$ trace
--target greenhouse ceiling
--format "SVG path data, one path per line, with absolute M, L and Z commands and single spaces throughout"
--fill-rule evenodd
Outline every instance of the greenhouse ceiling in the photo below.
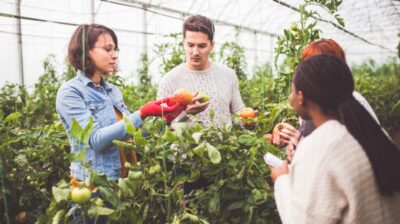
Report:
M 300 20 L 299 5 L 305 1 L 293 0 L 289 1 L 271 0 L 162 0 L 55 0 L 1 0 L 0 5 L 0 39 L 4 52 L 1 57 L 3 71 L 0 81 L 0 86 L 7 82 L 21 82 L 21 74 L 24 74 L 25 83 L 32 85 L 43 71 L 43 60 L 50 55 L 54 55 L 58 70 L 63 70 L 67 44 L 73 31 L 78 24 L 95 22 L 108 26 L 116 31 L 121 45 L 120 61 L 121 75 L 134 80 L 141 53 L 147 52 L 151 58 L 150 73 L 156 82 L 160 77 L 158 66 L 161 58 L 153 52 L 154 46 L 169 40 L 165 35 L 181 31 L 182 21 L 188 16 L 194 14 L 202 14 L 212 19 L 216 25 L 216 50 L 224 41 L 234 41 L 245 48 L 248 70 L 251 71 L 255 65 L 272 61 L 277 36 L 283 34 L 283 29 Z M 336 39 L 346 51 L 348 63 L 358 63 L 370 58 L 378 62 L 383 62 L 390 57 L 396 57 L 396 48 L 399 43 L 400 21 L 400 0 L 344 0 L 338 10 L 338 14 L 344 19 L 345 27 L 337 25 L 334 17 L 316 5 L 309 8 L 315 10 L 322 16 L 317 25 L 322 31 L 322 37 Z M 17 21 L 21 22 L 21 31 L 17 30 Z M 17 7 L 20 1 L 20 11 L 18 16 Z M 18 39 L 19 33 L 21 33 L 20 46 Z

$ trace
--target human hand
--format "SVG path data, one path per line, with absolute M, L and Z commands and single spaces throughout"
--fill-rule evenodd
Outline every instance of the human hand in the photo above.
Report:
M 192 103 L 188 105 L 185 111 L 188 114 L 195 115 L 203 111 L 207 108 L 210 103 L 210 101 L 205 101 L 207 102 L 200 103 L 200 100 L 203 99 L 203 96 L 201 96 L 197 93 L 193 96 Z
M 174 112 L 178 109 L 179 105 L 178 103 L 171 105 L 169 101 L 171 99 L 167 98 L 149 102 L 141 107 L 139 110 L 141 118 L 144 119 L 149 116 L 161 116 Z
M 288 162 L 286 161 L 284 161 L 281 167 L 275 167 L 269 166 L 270 170 L 271 178 L 274 183 L 281 175 L 288 174 Z
M 186 110 L 186 106 L 178 106 L 176 110 L 170 113 L 164 115 L 163 118 L 166 120 L 167 124 L 171 124 L 172 121 L 177 117 L 184 111 Z
M 289 143 L 294 145 L 297 146 L 300 134 L 300 132 L 295 128 L 291 125 L 287 123 L 279 123 L 274 127 L 272 139 L 272 144 L 282 147 L 287 146 Z
M 286 149 L 291 151 L 295 150 L 298 144 L 302 137 L 300 131 L 289 124 L 285 123 L 284 128 L 279 131 L 279 135 L 284 138 L 280 138 L 280 143 L 286 145 Z
M 252 130 L 256 128 L 257 124 L 257 122 L 258 110 L 254 110 L 255 114 L 254 117 L 250 118 L 252 119 L 251 121 L 249 117 L 248 119 L 250 120 L 244 119 L 241 117 L 240 120 L 240 122 L 244 128 L 248 130 Z

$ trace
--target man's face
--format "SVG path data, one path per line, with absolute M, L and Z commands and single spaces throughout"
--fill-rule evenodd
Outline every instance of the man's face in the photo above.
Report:
M 189 69 L 199 71 L 207 69 L 209 66 L 209 62 L 208 58 L 210 53 L 213 48 L 214 42 L 210 41 L 207 34 L 200 32 L 186 31 L 186 36 L 184 40 L 184 46 L 186 59 L 186 63 Z

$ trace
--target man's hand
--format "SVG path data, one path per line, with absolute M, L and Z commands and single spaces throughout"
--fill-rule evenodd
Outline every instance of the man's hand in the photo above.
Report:
M 288 174 L 288 162 L 286 161 L 284 161 L 281 167 L 275 167 L 269 166 L 270 170 L 271 177 L 273 182 L 275 183 L 275 182 L 279 177 L 280 176 L 286 174 Z
M 255 110 L 255 115 L 253 119 L 255 121 L 245 121 L 245 119 L 241 118 L 240 117 L 240 121 L 243 127 L 248 130 L 252 130 L 256 128 L 257 124 L 257 122 L 258 110 Z
M 187 107 L 185 111 L 188 114 L 195 115 L 205 110 L 208 106 L 210 102 L 211 101 L 209 101 L 202 103 L 198 102 L 204 97 L 198 95 L 200 94 L 196 93 L 193 98 L 191 104 L 187 105 Z

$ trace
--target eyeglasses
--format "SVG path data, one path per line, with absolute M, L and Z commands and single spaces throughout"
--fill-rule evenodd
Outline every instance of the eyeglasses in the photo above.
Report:
M 118 56 L 119 52 L 119 50 L 117 49 L 111 48 L 100 46 L 96 46 L 94 47 L 101 48 L 107 52 L 109 56 Z

